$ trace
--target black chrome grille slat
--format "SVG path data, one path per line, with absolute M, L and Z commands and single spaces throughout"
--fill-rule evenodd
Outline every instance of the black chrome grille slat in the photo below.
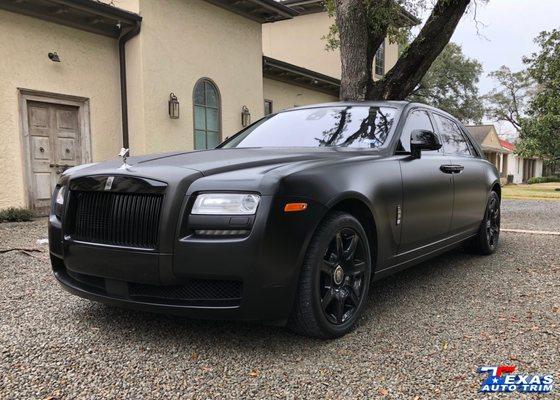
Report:
M 75 206 L 75 219 L 74 228 L 71 233 L 72 238 L 76 240 L 102 244 L 155 249 L 158 243 L 159 222 L 163 198 L 163 194 L 143 193 L 137 193 L 73 191 L 72 196 Z

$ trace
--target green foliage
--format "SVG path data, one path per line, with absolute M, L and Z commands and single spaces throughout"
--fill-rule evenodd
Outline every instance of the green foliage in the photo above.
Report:
M 519 131 L 527 110 L 529 100 L 533 93 L 534 89 L 534 85 L 532 80 L 527 71 L 512 72 L 507 66 L 503 66 L 498 70 L 491 72 L 488 76 L 494 79 L 498 83 L 498 87 L 494 89 L 484 97 L 484 101 L 486 109 L 486 115 L 491 119 L 498 121 L 505 121 L 509 122 Z
M 465 122 L 479 123 L 484 113 L 484 107 L 478 93 L 478 82 L 483 67 L 477 60 L 468 58 L 463 54 L 460 46 L 451 41 L 439 55 L 412 94 L 408 99 L 425 103 L 444 110 Z
M 529 184 L 545 183 L 552 182 L 560 182 L 560 176 L 547 176 L 545 177 L 533 177 L 528 179 L 527 182 Z
M 391 43 L 396 43 L 400 46 L 405 46 L 409 39 L 410 35 L 410 26 L 403 26 L 404 10 L 413 10 L 418 12 L 425 8 L 425 4 L 426 0 L 383 0 L 379 1 L 369 0 L 364 0 L 368 14 L 367 18 L 369 22 L 368 30 L 371 36 L 376 36 L 381 33 L 388 38 Z M 339 48 L 340 44 L 337 25 L 333 23 L 329 28 L 329 32 L 321 38 L 327 42 L 325 46 L 327 50 L 333 50 Z M 334 0 L 324 0 L 325 7 L 330 17 L 334 17 L 335 13 L 335 9 Z
M 524 61 L 528 66 L 528 73 L 537 85 L 536 92 L 529 105 L 528 116 L 523 122 L 520 134 L 520 152 L 525 155 L 536 156 L 551 160 L 560 160 L 560 30 L 555 29 L 550 32 L 541 32 L 535 41 L 540 47 L 539 52 L 533 54 L 529 57 L 525 57 Z
M 0 210 L 0 222 L 20 222 L 31 221 L 34 216 L 34 212 L 30 209 L 22 208 L 11 207 L 6 209 Z

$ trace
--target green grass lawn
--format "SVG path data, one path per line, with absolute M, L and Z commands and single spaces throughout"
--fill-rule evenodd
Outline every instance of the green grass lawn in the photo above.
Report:
M 502 187 L 502 197 L 505 199 L 532 199 L 555 200 L 560 200 L 560 191 L 555 191 L 556 188 L 560 188 L 560 182 L 550 182 L 548 183 L 535 184 L 529 185 L 525 184 L 517 185 L 509 185 Z

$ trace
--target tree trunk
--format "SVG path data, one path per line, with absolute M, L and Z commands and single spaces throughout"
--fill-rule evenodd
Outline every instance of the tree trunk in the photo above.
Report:
M 403 100 L 413 91 L 434 61 L 448 43 L 458 23 L 465 12 L 470 0 L 438 0 L 430 16 L 418 35 L 393 67 L 381 81 L 374 82 L 366 96 L 367 100 Z
M 375 52 L 384 39 L 386 30 L 374 36 L 368 29 L 367 12 L 365 1 L 361 0 L 334 0 L 337 27 L 339 31 L 342 73 L 341 74 L 341 82 L 340 99 L 362 101 L 366 99 L 366 95 L 370 91 L 372 83 L 372 68 Z

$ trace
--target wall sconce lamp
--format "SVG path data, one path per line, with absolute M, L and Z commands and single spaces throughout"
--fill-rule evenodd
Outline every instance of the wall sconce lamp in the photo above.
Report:
M 170 93 L 170 95 L 168 105 L 168 112 L 171 119 L 178 119 L 179 117 L 179 102 L 176 95 L 174 93 Z
M 48 58 L 52 61 L 55 62 L 61 62 L 61 61 L 57 53 L 58 52 L 49 52 L 48 54 Z
M 246 127 L 251 124 L 251 115 L 249 110 L 247 106 L 244 105 L 242 108 L 241 113 L 241 121 L 242 127 Z

